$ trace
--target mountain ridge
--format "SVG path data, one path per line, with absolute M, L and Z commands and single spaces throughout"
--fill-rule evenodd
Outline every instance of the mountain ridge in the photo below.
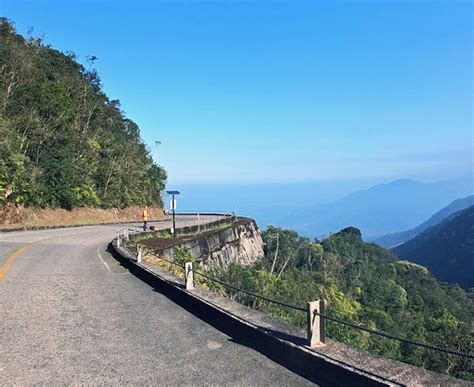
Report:
M 378 238 L 373 238 L 369 241 L 386 248 L 393 248 L 402 243 L 414 238 L 430 227 L 440 223 L 441 222 L 452 214 L 468 207 L 474 205 L 474 195 L 469 195 L 469 196 L 455 200 L 448 205 L 440 209 L 425 221 L 416 227 L 409 230 L 402 231 L 385 235 Z
M 439 280 L 451 283 L 456 283 L 466 289 L 474 287 L 474 205 L 450 215 L 437 225 L 430 227 L 414 238 L 392 249 L 397 256 L 427 267 Z
M 473 175 L 469 174 L 459 178 L 429 183 L 424 183 L 409 179 L 400 179 L 387 183 L 377 184 L 368 189 L 356 191 L 330 203 L 307 207 L 303 210 L 291 214 L 282 219 L 279 223 L 284 227 L 292 229 L 305 236 L 314 237 L 335 232 L 346 227 L 353 226 L 361 229 L 365 239 L 378 237 L 387 234 L 415 227 L 431 216 L 436 211 L 456 199 L 473 194 Z

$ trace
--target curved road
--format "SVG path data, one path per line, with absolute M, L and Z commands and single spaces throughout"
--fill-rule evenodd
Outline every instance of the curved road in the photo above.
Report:
M 178 384 L 251 385 L 303 385 L 309 382 L 250 348 L 234 342 L 231 338 L 195 317 L 129 273 L 104 250 L 116 233 L 118 225 L 108 225 L 37 231 L 0 233 L 0 385 L 53 384 L 93 384 L 174 385 Z M 181 216 L 178 220 L 180 226 L 196 220 Z

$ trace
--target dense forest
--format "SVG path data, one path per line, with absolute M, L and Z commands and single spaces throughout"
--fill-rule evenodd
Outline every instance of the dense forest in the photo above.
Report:
M 161 192 L 164 187 L 166 176 L 164 169 L 154 164 L 149 151 L 141 140 L 138 126 L 123 114 L 118 100 L 109 100 L 102 90 L 99 76 L 92 66 L 96 58 L 90 56 L 88 69 L 79 63 L 73 53 L 64 54 L 43 43 L 41 39 L 32 37 L 25 38 L 17 34 L 11 22 L 2 17 L 0 26 L 0 207 L 7 205 L 62 208 L 67 209 L 86 206 L 108 208 L 123 208 L 134 205 L 161 205 Z
M 234 264 L 225 270 L 217 270 L 212 274 L 224 281 L 258 294 L 304 308 L 308 300 L 325 299 L 328 304 L 328 315 L 415 341 L 472 353 L 474 311 L 474 305 L 460 286 L 440 284 L 425 267 L 406 261 L 401 261 L 389 251 L 374 244 L 364 243 L 359 229 L 349 227 L 320 242 L 307 239 L 292 231 L 270 227 L 262 234 L 268 250 L 266 256 L 253 267 L 242 267 Z M 473 379 L 472 363 L 452 355 L 447 355 L 384 338 L 328 321 L 327 331 L 330 337 L 360 349 L 370 351 L 435 371 L 467 379 Z M 269 314 L 284 321 L 301 327 L 305 326 L 305 314 L 268 303 L 209 282 L 208 286 L 226 294 L 240 302 Z
M 439 280 L 451 283 L 456 283 L 466 289 L 474 287 L 474 205 L 449 216 L 440 223 L 434 226 L 429 228 L 419 235 L 403 244 L 394 248 L 393 251 L 400 257 L 420 264 L 427 267 Z

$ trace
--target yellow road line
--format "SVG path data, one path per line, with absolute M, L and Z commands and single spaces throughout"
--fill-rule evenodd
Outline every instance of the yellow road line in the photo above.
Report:
M 60 235 L 48 238 L 43 239 L 28 243 L 14 251 L 9 257 L 5 263 L 0 269 L 0 284 L 13 263 L 18 256 L 28 249 L 34 245 L 38 243 L 47 241 L 53 239 L 69 236 L 84 234 L 96 232 L 96 230 L 91 231 L 86 231 Z M 1 243 L 6 241 L 0 241 Z M 105 262 L 103 263 L 107 266 Z
M 8 271 L 10 267 L 18 256 L 26 250 L 35 244 L 39 242 L 40 241 L 35 241 L 37 242 L 32 242 L 20 247 L 11 254 L 5 263 L 0 269 L 0 282 L 1 282 Z
M 28 249 L 34 245 L 38 243 L 43 242 L 62 237 L 89 233 L 96 232 L 96 230 L 92 231 L 80 232 L 60 235 L 48 238 L 42 239 L 32 242 L 28 243 L 14 251 L 9 257 L 5 263 L 0 269 L 0 284 L 8 271 L 10 267 L 18 256 Z M 0 241 L 1 243 L 5 241 Z

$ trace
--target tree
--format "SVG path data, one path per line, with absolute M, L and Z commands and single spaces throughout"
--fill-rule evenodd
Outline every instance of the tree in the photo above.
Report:
M 87 69 L 76 61 L 76 57 L 73 53 L 64 54 L 44 44 L 42 39 L 30 36 L 26 39 L 16 33 L 11 22 L 2 17 L 0 25 L 0 148 L 2 157 L 0 161 L 0 205 L 16 205 L 71 208 L 85 206 L 115 207 L 120 208 L 136 205 L 162 205 L 161 193 L 165 185 L 166 173 L 163 168 L 155 164 L 141 139 L 139 127 L 123 113 L 117 100 L 110 101 L 101 89 L 100 79 L 92 65 L 97 58 L 90 56 L 90 65 Z

